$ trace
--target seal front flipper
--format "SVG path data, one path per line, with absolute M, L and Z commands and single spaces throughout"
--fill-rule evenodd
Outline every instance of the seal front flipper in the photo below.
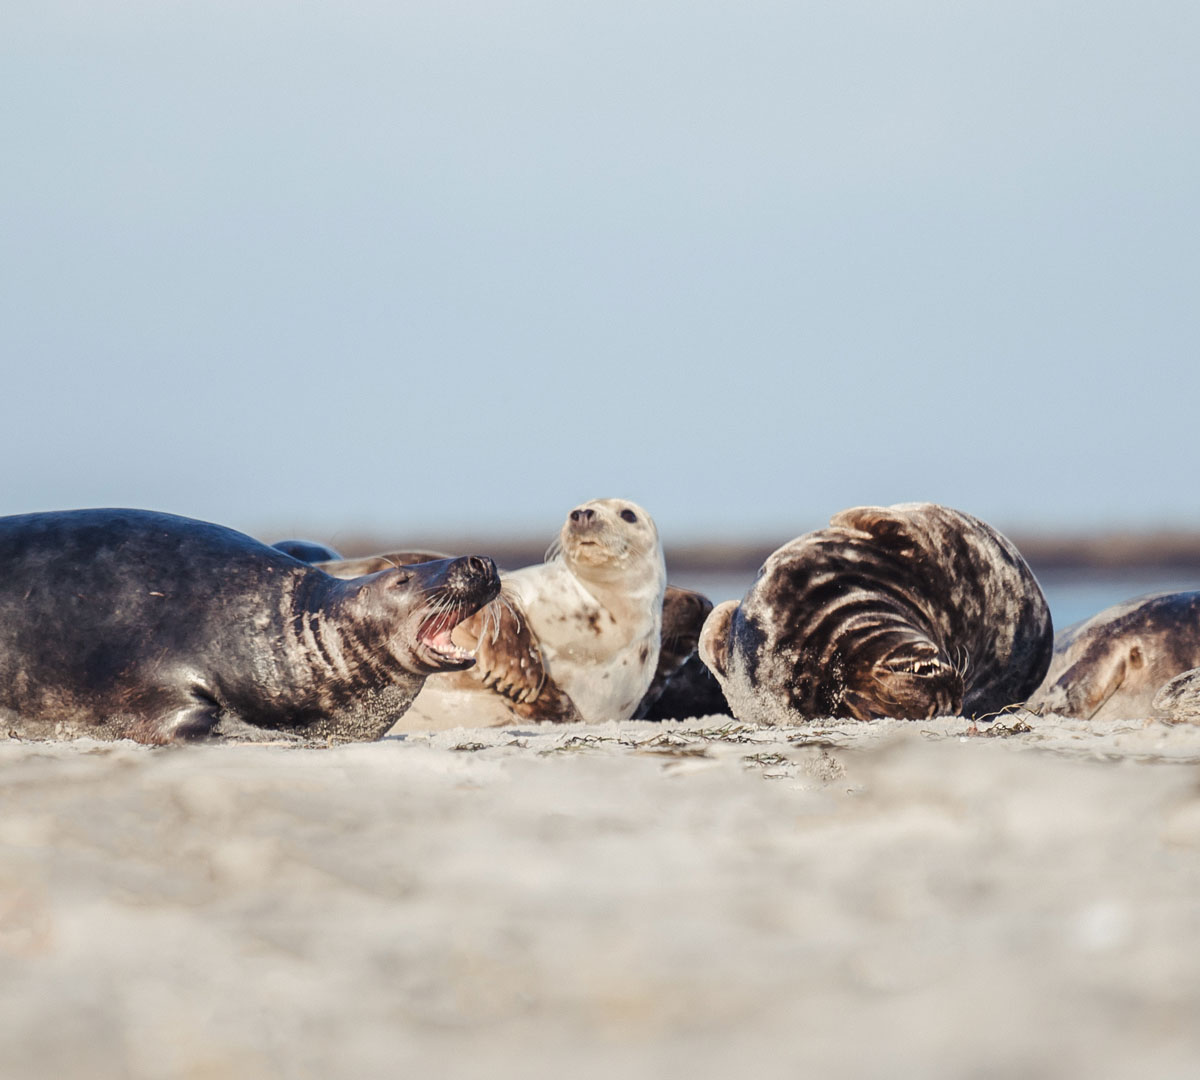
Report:
M 167 701 L 162 702 L 163 711 L 152 732 L 148 732 L 144 741 L 161 743 L 198 741 L 212 735 L 222 719 L 222 709 L 219 703 L 201 688 L 195 688 L 186 694 L 186 699 L 172 709 Z
M 855 531 L 870 537 L 878 549 L 907 560 L 920 553 L 920 543 L 911 520 L 902 512 L 893 507 L 861 506 L 840 511 L 831 517 L 830 526 Z
M 1118 692 L 1131 672 L 1136 671 L 1145 665 L 1144 655 L 1140 645 L 1112 647 L 1106 642 L 1100 646 L 1091 648 L 1074 664 L 1069 667 L 1053 684 L 1038 692 L 1027 704 L 1030 711 L 1043 715 L 1053 714 L 1089 720 Z
M 533 722 L 564 723 L 583 723 L 584 719 L 570 697 L 552 679 L 546 679 L 535 700 L 509 703 L 511 710 L 521 718 Z
M 517 704 L 530 703 L 537 699 L 546 681 L 546 673 L 540 647 L 528 621 L 515 598 L 502 592 L 500 602 L 491 604 L 463 623 L 463 630 L 476 640 L 476 665 L 471 674 L 485 686 L 501 694 Z

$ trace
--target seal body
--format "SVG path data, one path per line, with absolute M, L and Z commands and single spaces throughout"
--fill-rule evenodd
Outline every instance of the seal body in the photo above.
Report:
M 1178 704 L 1165 698 L 1161 707 L 1155 707 L 1155 697 L 1167 682 L 1200 664 L 1200 591 L 1151 594 L 1123 602 L 1059 633 L 1049 671 L 1028 705 L 1034 711 L 1088 719 L 1142 719 L 1176 710 Z
M 628 719 L 649 688 L 658 662 L 666 568 L 655 523 L 643 508 L 624 499 L 598 499 L 572 509 L 544 563 L 502 574 L 502 595 L 509 613 L 492 622 L 477 617 L 456 630 L 455 641 L 477 648 L 479 663 L 473 672 L 430 679 L 394 731 L 405 731 L 502 725 L 525 721 L 599 721 Z
M 915 718 L 959 714 L 982 716 L 1026 699 L 1045 674 L 1052 648 L 1051 616 L 1040 586 L 1014 546 L 996 530 L 969 514 L 933 503 L 854 508 L 835 515 L 829 528 L 801 536 L 770 555 L 743 601 L 720 604 L 707 619 L 700 641 L 700 655 L 718 679 L 735 716 L 744 722 L 789 723 L 818 717 Z
M 83 735 L 158 743 L 211 735 L 242 738 L 268 733 L 345 740 L 378 738 L 397 720 L 431 672 L 469 668 L 474 658 L 449 639 L 454 626 L 496 595 L 500 583 L 492 560 L 475 557 L 411 567 L 344 582 L 229 528 L 186 518 L 137 510 L 110 509 L 22 515 L 0 519 L 0 720 L 14 733 L 44 738 Z

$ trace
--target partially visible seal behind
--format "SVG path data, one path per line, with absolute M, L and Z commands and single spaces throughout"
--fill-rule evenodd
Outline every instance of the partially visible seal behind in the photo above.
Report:
M 498 594 L 499 578 L 492 560 L 475 556 L 388 571 L 347 583 L 233 530 L 188 518 L 137 510 L 105 509 L 22 515 L 0 519 L 0 721 L 14 734 L 36 737 L 96 736 L 162 743 L 212 735 L 239 738 L 285 735 L 338 740 L 370 740 L 382 736 L 404 712 L 429 674 L 467 669 L 474 658 L 450 640 L 454 627 Z
M 341 559 L 341 555 L 336 550 L 329 546 L 318 542 L 300 539 L 289 539 L 276 542 L 271 546 L 303 562 L 312 563 Z
M 1098 720 L 1143 719 L 1168 711 L 1155 705 L 1156 696 L 1170 679 L 1200 665 L 1200 591 L 1151 594 L 1123 602 L 1061 632 L 1056 639 L 1052 663 L 1044 681 L 1028 703 L 1031 711 Z
M 1165 683 L 1156 694 L 1152 703 L 1154 710 L 1170 722 L 1200 723 L 1200 667 L 1183 672 Z
M 697 653 L 692 653 L 678 669 L 667 678 L 659 693 L 647 704 L 640 706 L 635 718 L 655 721 L 696 718 L 715 715 L 732 716 L 732 712 L 718 681 Z
M 717 714 L 729 714 L 729 709 L 718 683 L 700 659 L 696 650 L 704 623 L 713 606 L 711 601 L 701 593 L 668 585 L 664 597 L 660 656 L 651 685 L 634 712 L 634 718 L 650 720 L 680 719 Z
M 915 719 L 958 714 L 982 717 L 1024 700 L 1040 682 L 1049 664 L 1052 645 L 1051 613 L 1036 579 L 1014 546 L 991 526 L 968 514 L 934 503 L 848 509 L 832 517 L 830 528 L 803 535 L 770 555 L 743 601 L 720 604 L 707 619 L 700 641 L 700 655 L 717 677 L 737 719 L 744 721 L 782 724 L 822 717 Z
M 572 509 L 544 563 L 502 574 L 502 601 L 493 616 L 469 619 L 455 633 L 455 642 L 477 650 L 475 671 L 432 678 L 396 727 L 397 732 L 465 727 L 500 726 L 522 721 L 593 722 L 628 719 L 650 686 L 658 662 L 666 568 L 656 526 L 644 508 L 624 499 L 597 499 Z

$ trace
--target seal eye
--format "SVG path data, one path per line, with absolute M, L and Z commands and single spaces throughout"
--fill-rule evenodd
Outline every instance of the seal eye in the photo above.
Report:
M 629 523 L 636 523 L 637 517 L 633 510 L 625 509 L 620 512 L 620 517 L 625 521 Z

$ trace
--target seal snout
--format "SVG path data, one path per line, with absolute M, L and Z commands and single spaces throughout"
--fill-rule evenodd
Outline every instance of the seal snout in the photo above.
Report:
M 460 670 L 471 666 L 475 661 L 474 651 L 459 646 L 451 639 L 454 628 L 500 594 L 500 578 L 494 561 L 487 557 L 473 555 L 416 565 L 411 568 L 425 596 L 416 633 L 417 644 L 425 659 L 439 670 Z
M 594 546 L 602 543 L 603 539 L 611 530 L 602 516 L 597 515 L 595 508 L 588 506 L 580 506 L 569 513 L 566 529 L 575 544 Z
M 472 555 L 451 559 L 446 559 L 416 564 L 409 568 L 417 580 L 418 586 L 428 593 L 437 592 L 441 597 L 472 599 L 479 593 L 478 607 L 489 601 L 499 592 L 500 583 L 497 569 L 493 559 L 483 556 Z

